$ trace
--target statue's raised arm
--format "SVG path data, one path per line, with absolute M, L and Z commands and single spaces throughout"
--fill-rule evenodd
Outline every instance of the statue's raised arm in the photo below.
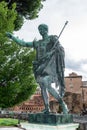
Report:
M 18 38 L 12 35 L 12 33 L 8 32 L 6 32 L 7 37 L 11 39 L 18 44 L 25 47 L 33 47 L 33 42 L 26 42 L 22 40 L 21 40 Z

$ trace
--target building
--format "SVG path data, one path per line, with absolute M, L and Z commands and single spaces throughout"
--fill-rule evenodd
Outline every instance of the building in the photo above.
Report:
M 83 104 L 85 104 L 86 109 L 87 107 L 87 81 L 83 81 L 83 83 L 81 87 L 82 91 L 82 96 Z
M 69 74 L 70 75 L 65 77 L 66 93 L 67 92 L 68 92 L 80 94 L 82 93 L 82 89 L 81 88 L 83 84 L 82 81 L 82 76 L 75 74 L 77 73 L 71 72 L 73 73 Z
M 41 94 L 40 88 L 37 88 L 37 90 L 33 96 L 31 97 L 32 98 L 24 102 L 19 105 L 12 108 L 9 110 L 12 110 L 20 112 L 25 112 L 23 113 L 27 112 L 31 112 L 29 113 L 34 112 L 32 113 L 41 112 L 44 108 L 44 104 Z M 58 103 L 50 94 L 49 98 L 50 96 L 50 107 L 52 112 L 56 112 L 58 108 Z
M 15 111 L 24 112 L 35 112 L 33 113 L 38 112 L 39 112 L 43 110 L 44 109 L 44 105 L 40 91 L 39 87 L 36 92 L 31 98 L 31 99 L 28 100 L 19 105 L 14 107 L 15 108 L 11 108 Z
M 83 108 L 83 103 L 87 104 L 86 102 L 87 100 L 87 81 L 82 81 L 82 76 L 75 74 L 77 73 L 72 72 L 72 73 L 65 77 L 66 95 L 65 93 L 64 99 L 66 103 L 67 104 L 69 109 L 71 113 L 80 113 Z M 40 89 L 39 87 L 36 92 L 31 98 L 32 99 L 26 100 L 28 101 L 24 102 L 18 106 L 15 106 L 13 109 L 13 110 L 23 112 L 41 112 L 44 108 L 44 104 L 41 96 Z M 60 111 L 58 103 L 56 100 L 57 99 L 54 99 L 50 94 L 50 107 L 52 112 L 58 112 Z

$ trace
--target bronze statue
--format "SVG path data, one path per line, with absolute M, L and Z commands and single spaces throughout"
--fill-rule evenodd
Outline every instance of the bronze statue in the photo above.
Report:
M 68 113 L 68 109 L 67 106 L 63 100 L 64 92 L 65 92 L 64 75 L 64 70 L 65 66 L 64 61 L 64 55 L 65 57 L 64 49 L 59 42 L 58 37 L 55 35 L 48 35 L 48 26 L 45 24 L 40 24 L 38 28 L 40 35 L 41 33 L 42 39 L 38 41 L 34 40 L 33 42 L 26 42 L 15 37 L 11 34 L 12 33 L 7 32 L 7 36 L 18 44 L 22 46 L 29 47 L 33 47 L 36 51 L 36 59 L 37 60 L 33 61 L 33 67 L 34 73 L 37 83 L 39 83 L 41 90 L 41 92 L 43 99 L 45 107 L 46 108 L 42 111 L 45 113 L 49 113 L 50 112 L 49 103 L 49 99 L 48 92 L 57 100 L 59 104 L 62 108 L 63 113 L 66 114 Z M 52 86 L 52 83 L 55 83 L 55 87 Z

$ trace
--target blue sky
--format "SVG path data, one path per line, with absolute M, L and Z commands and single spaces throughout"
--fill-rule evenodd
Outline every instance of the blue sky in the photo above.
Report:
M 23 39 L 26 41 L 33 41 L 34 38 L 40 39 L 41 37 L 39 33 L 37 28 L 39 24 L 44 23 L 48 25 L 49 27 L 49 35 L 51 34 L 55 35 L 59 35 L 60 32 L 63 26 L 68 19 L 69 22 L 61 36 L 59 40 L 65 50 L 65 61 L 66 67 L 65 72 L 65 76 L 72 72 L 76 72 L 78 75 L 82 75 L 83 76 L 83 80 L 87 80 L 87 0 L 45 0 L 47 1 L 43 3 L 44 5 L 43 9 L 39 12 L 39 16 L 37 19 L 30 21 L 31 20 L 26 21 L 25 19 L 25 22 L 21 30 L 15 33 L 15 36 L 17 36 L 21 39 Z

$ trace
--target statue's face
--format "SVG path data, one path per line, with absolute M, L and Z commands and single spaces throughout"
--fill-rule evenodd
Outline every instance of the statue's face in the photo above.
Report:
M 43 35 L 48 33 L 48 29 L 46 25 L 41 25 L 37 28 L 39 29 L 39 33 L 43 36 Z

